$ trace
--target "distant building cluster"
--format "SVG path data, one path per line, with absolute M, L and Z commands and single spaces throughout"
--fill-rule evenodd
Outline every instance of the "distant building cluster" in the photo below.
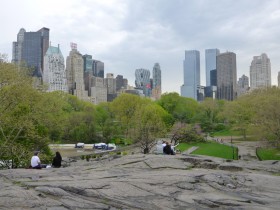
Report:
M 264 53 L 259 56 L 254 56 L 250 68 L 250 87 L 249 84 L 249 77 L 244 75 L 243 75 L 237 80 L 236 54 L 232 52 L 228 52 L 220 53 L 220 49 L 205 49 L 205 63 L 206 83 L 205 87 L 201 86 L 200 79 L 200 52 L 196 50 L 189 50 L 185 51 L 185 60 L 183 61 L 184 71 L 184 83 L 181 87 L 181 96 L 192 98 L 198 101 L 203 101 L 206 96 L 215 99 L 222 99 L 231 101 L 242 95 L 247 93 L 252 90 L 259 88 L 271 87 L 271 65 L 270 60 L 266 54 Z M 278 77 L 278 87 L 280 87 L 280 71 Z
M 87 54 L 83 55 L 78 51 L 76 43 L 71 43 L 71 50 L 66 59 L 66 65 L 59 45 L 56 47 L 50 45 L 50 30 L 47 28 L 43 28 L 35 32 L 26 32 L 26 30 L 22 28 L 17 35 L 17 41 L 13 42 L 12 57 L 12 63 L 19 65 L 24 65 L 32 69 L 33 69 L 33 76 L 37 78 L 39 82 L 43 83 L 49 92 L 56 91 L 62 91 L 76 96 L 80 99 L 97 104 L 102 102 L 113 101 L 120 93 L 128 93 L 159 99 L 161 95 L 161 71 L 160 66 L 157 62 L 154 66 L 152 78 L 150 78 L 150 71 L 145 69 L 135 69 L 135 87 L 128 86 L 128 80 L 121 75 L 114 76 L 112 73 L 107 73 L 104 79 L 104 63 Z

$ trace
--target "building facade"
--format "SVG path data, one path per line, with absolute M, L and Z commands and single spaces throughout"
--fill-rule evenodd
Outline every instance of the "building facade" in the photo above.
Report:
M 105 85 L 107 89 L 107 101 L 109 101 L 109 102 L 114 100 L 117 96 L 116 85 L 116 79 L 114 78 L 114 74 L 112 73 L 107 73 L 106 76 L 105 81 Z
M 154 67 L 153 68 L 153 74 L 152 91 L 152 97 L 157 100 L 158 99 L 160 99 L 162 91 L 161 93 L 161 69 L 159 63 L 155 63 Z
M 105 84 L 104 78 L 99 77 L 91 76 L 91 84 L 90 91 L 91 93 L 90 98 L 91 102 L 97 105 L 98 104 L 103 102 L 107 102 L 107 88 Z
M 271 65 L 270 60 L 266 54 L 264 53 L 259 56 L 254 56 L 250 67 L 250 84 L 251 90 L 253 90 L 257 88 L 271 87 Z
M 69 93 L 78 97 L 79 99 L 84 100 L 89 100 L 88 95 L 88 91 L 85 90 L 84 79 L 84 63 L 82 55 L 79 53 L 76 47 L 72 47 L 72 49 L 67 57 L 66 64 L 66 72 L 68 91 Z
M 184 66 L 184 83 L 181 87 L 181 96 L 186 97 L 192 98 L 196 100 L 198 99 L 198 89 L 200 86 L 200 52 L 196 50 L 188 50 L 190 51 L 185 51 L 185 59 L 183 64 Z
M 104 63 L 100 61 L 96 60 L 93 59 L 93 63 L 92 67 L 93 71 L 93 76 L 98 77 L 104 78 Z
M 57 47 L 50 46 L 46 53 L 44 57 L 44 65 L 43 80 L 43 84 L 47 85 L 49 93 L 50 92 L 55 91 L 59 91 L 68 92 L 67 84 L 65 67 L 64 62 L 64 58 L 60 50 L 59 46 Z
M 237 83 L 237 97 L 241 96 L 242 95 L 243 95 L 249 91 L 249 78 L 247 76 L 243 75 L 241 76 L 243 77 L 240 77 Z
M 150 71 L 146 69 L 142 69 L 136 69 L 135 72 L 135 85 L 136 89 L 138 89 L 143 90 L 143 94 L 147 97 L 150 97 L 151 95 L 151 90 L 150 75 Z
M 231 101 L 237 98 L 237 94 L 236 86 L 237 80 L 236 57 L 236 54 L 232 52 L 225 52 L 227 53 L 222 53 L 217 56 L 217 98 L 219 99 L 223 99 Z
M 44 70 L 44 57 L 49 47 L 49 29 L 47 28 L 43 28 L 39 30 L 36 32 L 27 32 L 22 28 L 19 32 L 17 36 L 17 42 L 13 42 L 12 58 L 12 62 L 17 64 L 22 63 L 26 65 L 28 67 L 33 69 L 33 75 L 39 77 L 41 77 Z
M 206 86 L 216 86 L 216 84 L 211 83 L 217 79 L 212 77 L 215 75 L 212 73 L 211 75 L 211 72 L 216 71 L 217 55 L 221 54 L 219 49 L 206 49 L 205 52 L 205 61 L 206 79 Z

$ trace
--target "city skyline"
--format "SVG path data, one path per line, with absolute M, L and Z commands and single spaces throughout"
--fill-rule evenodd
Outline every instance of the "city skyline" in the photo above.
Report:
M 244 75 L 249 76 L 250 66 L 253 57 L 266 52 L 271 62 L 271 73 L 272 85 L 277 85 L 277 76 L 280 69 L 279 39 L 280 31 L 278 24 L 280 20 L 280 2 L 272 0 L 268 2 L 248 0 L 244 2 L 240 0 L 234 1 L 215 1 L 143 0 L 139 1 L 125 0 L 109 0 L 105 1 L 97 0 L 89 0 L 80 5 L 80 1 L 73 0 L 67 1 L 35 1 L 31 0 L 23 1 L 4 2 L 0 9 L 0 17 L 6 22 L 2 26 L 3 30 L 0 41 L 0 53 L 7 53 L 10 61 L 12 57 L 12 42 L 16 40 L 20 28 L 25 28 L 27 32 L 36 31 L 44 26 L 50 29 L 50 40 L 53 46 L 60 44 L 60 48 L 64 57 L 68 55 L 70 48 L 70 42 L 78 43 L 78 49 L 83 55 L 88 54 L 105 63 L 105 73 L 121 74 L 128 79 L 130 85 L 133 85 L 135 79 L 134 74 L 135 69 L 143 68 L 152 70 L 154 63 L 160 63 L 162 74 L 162 92 L 180 92 L 180 87 L 183 83 L 183 63 L 185 50 L 200 50 L 200 63 L 201 85 L 206 85 L 205 64 L 204 50 L 218 48 L 222 52 L 230 51 L 236 53 L 237 71 L 237 79 Z M 11 12 L 17 14 L 12 16 Z

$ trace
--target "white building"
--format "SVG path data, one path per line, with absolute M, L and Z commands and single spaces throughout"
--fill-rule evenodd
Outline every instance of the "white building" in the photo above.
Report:
M 72 49 L 67 57 L 66 64 L 66 72 L 68 88 L 69 93 L 78 97 L 79 99 L 88 101 L 89 99 L 88 95 L 88 91 L 85 90 L 84 79 L 84 67 L 83 58 L 81 54 L 77 51 L 76 45 L 73 45 Z
M 271 87 L 271 65 L 270 60 L 266 54 L 264 53 L 259 56 L 255 56 L 253 57 L 253 61 L 251 62 L 250 71 L 250 84 L 251 90 L 253 90 L 257 88 L 270 87 Z
M 64 58 L 60 50 L 59 46 L 57 47 L 50 46 L 47 51 L 44 57 L 44 65 L 43 80 L 43 84 L 47 85 L 48 91 L 49 92 L 55 91 L 59 91 L 68 92 L 67 85 L 66 74 L 64 62 Z

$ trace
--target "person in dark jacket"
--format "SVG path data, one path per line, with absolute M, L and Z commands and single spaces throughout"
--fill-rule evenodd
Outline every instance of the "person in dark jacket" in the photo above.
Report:
M 171 145 L 169 142 L 166 142 L 166 145 L 163 149 L 164 154 L 171 155 L 175 155 L 174 151 L 172 150 Z
M 61 156 L 59 152 L 57 150 L 56 155 L 53 159 L 52 166 L 52 167 L 56 168 L 60 168 L 61 166 L 62 157 Z

